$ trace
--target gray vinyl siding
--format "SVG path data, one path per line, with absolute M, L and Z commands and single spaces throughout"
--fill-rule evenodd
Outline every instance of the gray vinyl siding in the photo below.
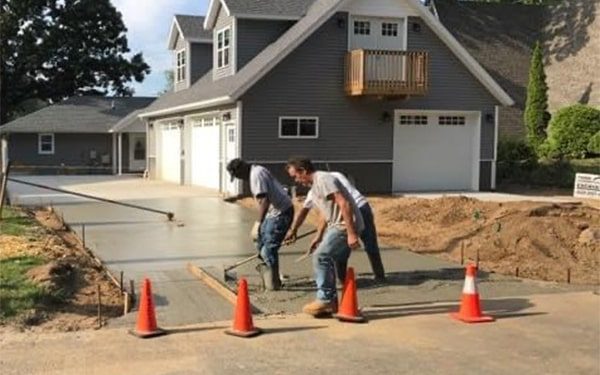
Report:
M 222 6 L 220 6 L 219 13 L 213 31 L 213 78 L 216 80 L 233 74 L 234 72 L 235 47 L 236 36 L 233 34 L 237 31 L 234 28 L 234 18 L 227 15 Z M 230 27 L 230 60 L 228 66 L 218 69 L 217 64 L 218 52 L 217 54 L 218 43 L 217 36 L 219 31 L 227 27 Z
M 90 150 L 96 150 L 97 154 L 98 162 L 103 154 L 109 154 L 111 162 L 107 167 L 112 167 L 112 135 L 108 134 L 76 134 L 58 133 L 54 134 L 55 152 L 51 155 L 40 155 L 38 152 L 38 134 L 34 133 L 15 133 L 10 135 L 9 140 L 9 159 L 16 165 L 39 166 L 61 166 L 62 163 L 66 166 L 87 166 L 91 165 L 90 154 Z M 124 142 L 124 149 L 126 149 L 126 142 Z
M 212 68 L 213 60 L 213 45 L 206 43 L 191 43 L 190 46 L 191 50 L 190 67 L 190 85 L 194 84 L 194 83 L 208 72 Z
M 288 28 L 292 26 L 294 22 L 290 21 L 257 20 L 245 19 L 238 19 L 236 32 L 237 34 L 237 71 L 241 70 L 247 63 L 268 45 L 278 39 Z
M 481 161 L 480 164 L 480 180 L 479 184 L 480 186 L 480 190 L 484 191 L 488 191 L 491 190 L 492 174 L 492 161 Z
M 419 18 L 409 18 L 408 49 L 430 51 L 430 87 L 428 95 L 422 98 L 414 97 L 407 99 L 379 99 L 371 97 L 347 97 L 344 91 L 344 61 L 347 50 L 348 35 L 346 27 L 340 29 L 338 19 L 345 18 L 348 26 L 347 13 L 337 13 L 243 96 L 242 151 L 245 159 L 260 161 L 284 161 L 291 155 L 308 155 L 315 160 L 376 162 L 390 161 L 387 191 L 391 190 L 391 164 L 393 157 L 393 121 L 381 122 L 383 112 L 393 114 L 394 109 L 421 109 L 482 111 L 481 150 L 482 159 L 493 158 L 494 136 L 494 121 L 486 121 L 486 114 L 494 114 L 494 106 L 498 104 L 490 94 Z M 278 116 L 319 116 L 319 139 L 294 140 L 278 138 Z M 414 22 L 421 22 L 421 31 L 417 33 L 409 26 Z M 367 191 L 375 190 L 369 187 Z
M 499 104 L 488 91 L 467 69 L 452 52 L 419 17 L 409 17 L 408 28 L 408 50 L 429 51 L 429 93 L 424 97 L 413 97 L 405 101 L 403 105 L 406 108 L 416 109 L 457 110 L 482 111 L 480 158 L 483 160 L 494 158 L 494 121 L 486 121 L 486 115 L 491 114 L 494 119 L 495 105 Z M 413 24 L 420 24 L 420 31 L 414 31 Z
M 180 82 L 177 82 L 177 54 L 180 50 L 185 49 L 186 51 L 186 57 L 188 57 L 190 53 L 187 53 L 187 44 L 183 38 L 179 35 L 177 39 L 173 56 L 174 91 L 177 91 L 185 89 L 189 87 L 189 81 L 188 83 L 189 75 L 189 71 L 187 65 L 186 68 L 186 79 Z M 186 66 L 189 62 L 189 58 L 186 58 Z

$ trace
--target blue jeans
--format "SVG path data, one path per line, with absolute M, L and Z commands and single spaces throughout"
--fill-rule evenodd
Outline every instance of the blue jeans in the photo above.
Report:
M 285 237 L 292 223 L 294 215 L 293 207 L 290 207 L 288 210 L 275 217 L 266 218 L 260 227 L 259 232 L 259 238 L 257 242 L 257 249 L 262 259 L 269 268 L 272 268 L 279 265 L 278 256 L 278 252 Z
M 334 262 L 343 262 L 347 263 L 351 250 L 347 243 L 347 235 L 346 231 L 335 228 L 327 228 L 322 240 L 313 255 L 313 266 L 315 274 L 315 278 L 317 287 L 317 300 L 327 303 L 331 302 L 337 299 L 336 281 L 334 266 Z
M 377 235 L 372 211 L 370 205 L 367 203 L 360 207 L 360 211 L 363 218 L 364 224 L 364 229 L 360 236 L 364 246 L 366 252 L 372 254 L 378 254 L 380 251 L 377 239 Z

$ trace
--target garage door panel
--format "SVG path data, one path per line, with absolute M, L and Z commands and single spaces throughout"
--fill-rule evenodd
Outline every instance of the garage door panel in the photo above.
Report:
M 181 183 L 181 131 L 178 127 L 166 125 L 161 129 L 160 146 L 160 169 L 161 179 L 171 182 L 177 183 Z
M 438 114 L 420 114 L 420 119 L 410 118 L 401 120 L 397 117 L 394 130 L 394 191 L 422 191 L 473 190 L 476 137 L 478 133 L 477 116 L 469 115 L 462 115 L 466 121 L 462 124 L 456 123 L 446 119 L 440 123 Z M 427 118 L 425 122 L 423 115 Z
M 220 189 L 220 126 L 195 126 L 192 131 L 192 184 L 215 189 Z

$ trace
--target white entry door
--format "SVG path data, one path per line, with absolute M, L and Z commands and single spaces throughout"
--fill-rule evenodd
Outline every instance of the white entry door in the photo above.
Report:
M 219 121 L 215 118 L 204 119 L 197 122 L 193 125 L 192 132 L 192 138 L 191 153 L 192 165 L 191 180 L 193 185 L 201 186 L 220 190 L 220 128 Z
M 479 113 L 416 112 L 396 111 L 394 130 L 393 191 L 477 191 L 479 184 L 480 117 Z
M 146 133 L 129 133 L 129 171 L 143 171 L 146 167 Z
M 222 182 L 223 192 L 233 195 L 238 194 L 238 180 L 231 181 L 230 176 L 226 169 L 227 163 L 231 160 L 237 157 L 237 132 L 235 123 L 232 122 L 224 124 L 223 151 L 222 170 Z
M 181 130 L 178 124 L 165 124 L 161 126 L 160 147 L 160 152 L 159 156 L 160 160 L 160 175 L 163 180 L 176 183 L 181 183 Z

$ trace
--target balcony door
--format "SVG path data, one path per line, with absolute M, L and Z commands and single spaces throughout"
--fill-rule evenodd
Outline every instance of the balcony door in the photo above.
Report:
M 371 17 L 353 16 L 350 23 L 349 32 L 350 33 L 349 44 L 350 50 L 361 49 L 372 51 L 377 51 L 367 53 L 365 59 L 365 71 L 367 80 L 373 82 L 398 81 L 404 81 L 406 74 L 406 56 L 394 52 L 406 50 L 406 18 L 389 18 Z

